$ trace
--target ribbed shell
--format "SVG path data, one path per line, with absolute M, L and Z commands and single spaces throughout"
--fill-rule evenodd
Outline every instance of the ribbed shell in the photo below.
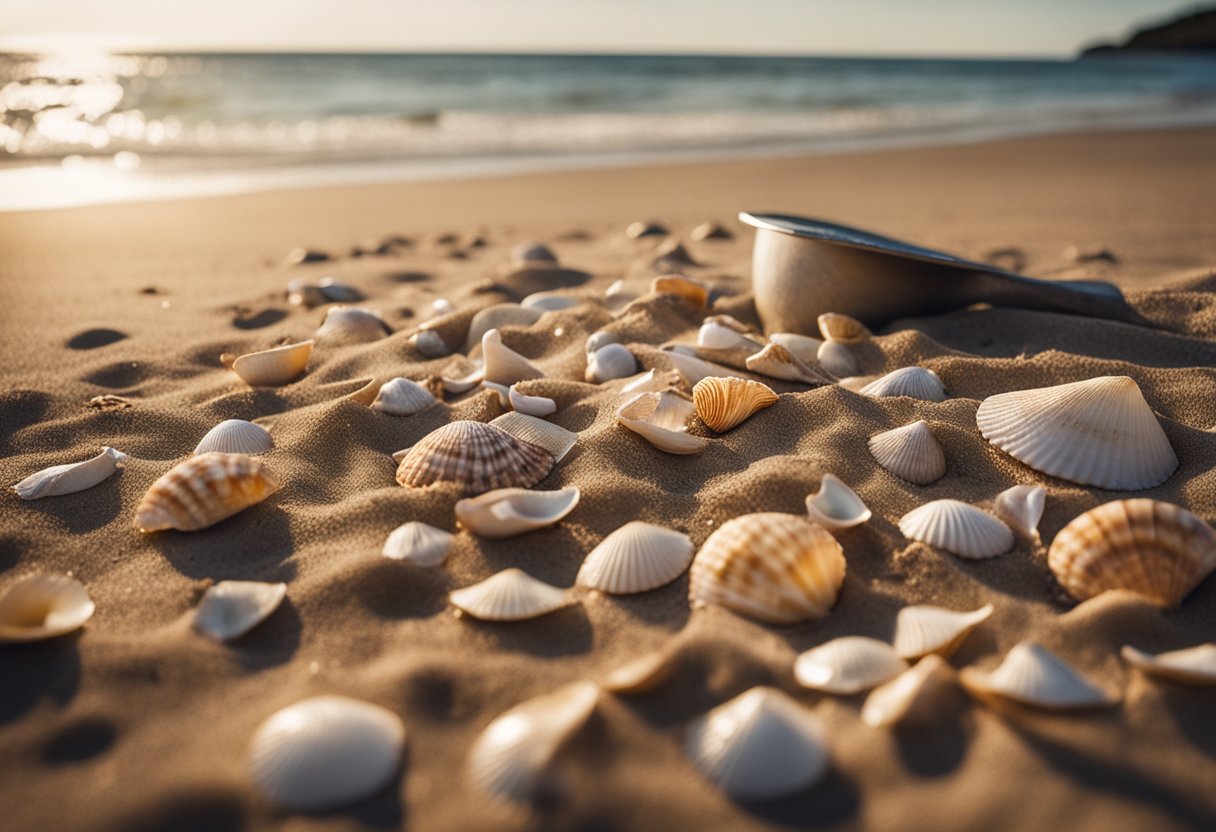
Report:
M 325 319 L 314 335 L 316 339 L 329 339 L 353 342 L 369 342 L 381 339 L 389 333 L 389 329 L 381 317 L 371 310 L 358 307 L 334 306 L 327 310 Z
M 981 433 L 990 443 L 1037 471 L 1069 481 L 1114 490 L 1142 490 L 1163 483 L 1176 469 L 1179 462 L 1166 436 L 1135 381 L 1127 377 L 1101 377 L 1090 380 L 1046 388 L 998 394 L 985 399 L 977 410 L 976 421 Z
M 78 492 L 95 486 L 123 467 L 128 457 L 123 453 L 107 446 L 95 457 L 81 462 L 52 466 L 32 474 L 12 487 L 21 499 L 31 500 L 52 496 L 59 496 Z
M 862 721 L 869 726 L 877 728 L 905 722 L 930 722 L 937 713 L 941 694 L 954 684 L 955 675 L 951 667 L 938 655 L 930 654 L 896 677 L 873 690 L 866 699 L 861 712 Z
M 394 416 L 411 416 L 423 412 L 436 404 L 437 400 L 427 388 L 413 381 L 402 378 L 395 378 L 382 385 L 375 399 L 370 406 L 372 410 Z
M 0 643 L 20 643 L 38 641 L 66 634 L 80 628 L 93 614 L 95 606 L 83 585 L 72 577 L 44 574 L 40 574 L 21 579 L 10 585 L 0 595 Z
M 245 581 L 222 581 L 209 588 L 196 609 L 193 624 L 196 630 L 215 641 L 226 642 L 239 637 L 270 616 L 279 606 L 286 594 L 286 584 Z
M 200 441 L 194 450 L 195 456 L 212 452 L 227 453 L 239 453 L 253 455 L 267 452 L 273 448 L 274 442 L 269 432 L 263 427 L 252 422 L 236 419 L 230 419 L 222 422 L 211 429 Z
M 860 389 L 859 394 L 875 397 L 902 396 L 934 402 L 944 401 L 946 397 L 944 387 L 940 379 L 933 371 L 916 366 L 895 370 L 869 383 Z
M 1110 694 L 1094 685 L 1049 651 L 1033 641 L 1024 641 L 1012 648 L 1000 666 L 991 672 L 985 672 L 972 667 L 963 668 L 959 678 L 968 691 L 981 698 L 994 696 L 1028 705 L 1051 709 L 1070 709 L 1112 705 L 1119 701 L 1119 696 Z
M 960 612 L 930 605 L 916 605 L 902 608 L 897 615 L 893 642 L 896 653 L 903 658 L 911 660 L 930 654 L 935 654 L 947 657 L 953 653 L 974 628 L 991 616 L 995 608 L 989 604 L 972 612 Z
M 455 515 L 460 524 L 476 535 L 484 538 L 497 539 L 514 536 L 547 527 L 560 521 L 578 505 L 581 493 L 576 486 L 554 491 L 535 491 L 517 488 L 500 489 L 458 501 L 455 506 Z
M 398 560 L 405 560 L 420 566 L 431 567 L 440 565 L 446 557 L 455 538 L 451 533 L 417 521 L 410 521 L 394 529 L 387 538 L 382 550 L 383 557 Z
M 1126 645 L 1122 649 L 1121 654 L 1128 663 L 1138 668 L 1148 675 L 1188 684 L 1211 686 L 1216 685 L 1216 644 L 1208 643 L 1190 648 L 1151 655 Z
M 259 459 L 243 454 L 209 453 L 193 457 L 175 466 L 152 485 L 137 508 L 134 524 L 142 533 L 170 529 L 192 531 L 208 527 L 262 501 L 279 489 L 280 484 Z
M 588 362 L 585 374 L 585 381 L 597 384 L 616 379 L 629 377 L 637 372 L 637 360 L 628 348 L 618 343 L 612 343 L 602 346 L 588 356 Z
M 994 513 L 1013 530 L 1020 535 L 1036 544 L 1040 542 L 1038 524 L 1045 509 L 1046 489 L 1040 486 L 1016 485 L 998 494 L 994 502 Z
M 770 343 L 760 351 L 748 357 L 745 361 L 746 368 L 755 373 L 778 379 L 810 384 L 825 384 L 830 382 L 798 359 L 784 347 L 776 343 Z
M 807 513 L 811 520 L 832 531 L 847 529 L 864 523 L 870 519 L 871 512 L 855 491 L 832 474 L 828 473 L 823 476 L 819 491 L 806 498 Z
M 907 538 L 931 545 L 967 559 L 986 559 L 1010 550 L 1014 542 L 1011 530 L 995 516 L 961 501 L 945 499 L 931 502 L 908 513 L 899 521 L 899 528 Z
M 424 437 L 404 454 L 396 473 L 397 482 L 406 487 L 422 487 L 441 482 L 451 482 L 461 486 L 466 493 L 479 494 L 494 489 L 512 487 L 531 487 L 546 477 L 554 465 L 554 458 L 548 451 L 517 439 L 509 433 L 485 423 L 473 421 L 456 421 L 442 427 Z
M 515 621 L 531 619 L 577 603 L 577 599 L 567 590 L 555 587 L 534 578 L 515 568 L 508 568 L 477 584 L 449 593 L 449 600 L 456 608 L 480 620 L 493 621 Z
M 642 521 L 633 521 L 612 532 L 587 555 L 575 579 L 578 585 L 614 594 L 631 594 L 653 590 L 678 578 L 690 565 L 694 552 L 694 545 L 686 534 Z
M 927 485 L 942 477 L 947 469 L 944 451 L 927 423 L 921 420 L 916 422 L 875 435 L 868 440 L 868 447 L 873 457 L 883 468 L 898 477 L 914 484 Z
M 695 556 L 690 572 L 690 601 L 717 604 L 767 623 L 789 624 L 826 617 L 834 605 L 845 576 L 845 559 L 840 545 L 826 530 L 804 518 L 782 513 L 757 513 L 734 518 L 712 533 Z
M 625 402 L 617 411 L 617 421 L 624 427 L 641 436 L 658 449 L 672 454 L 685 455 L 699 453 L 707 447 L 708 440 L 687 433 L 687 420 L 695 411 L 694 404 L 670 391 L 639 393 Z
M 236 357 L 225 354 L 220 360 L 250 386 L 277 386 L 286 384 L 302 374 L 306 368 L 314 343 L 311 339 L 297 344 L 290 344 Z
M 816 359 L 821 369 L 838 378 L 851 377 L 856 375 L 860 369 L 855 357 L 849 348 L 843 343 L 839 341 L 825 341 L 819 347 L 816 354 Z
M 1063 588 L 1077 600 L 1088 600 L 1108 590 L 1122 589 L 1136 592 L 1162 607 L 1175 607 L 1216 568 L 1216 531 L 1194 514 L 1170 503 L 1141 498 L 1107 503 L 1078 516 L 1057 535 L 1048 552 L 1048 565 Z
M 755 413 L 778 402 L 778 396 L 771 388 L 759 382 L 732 377 L 713 377 L 703 379 L 694 386 L 693 399 L 697 414 L 715 432 L 726 432 L 739 425 Z
M 856 319 L 840 313 L 823 313 L 818 318 L 818 327 L 821 334 L 826 340 L 844 342 L 861 340 L 870 336 L 870 332 L 866 326 Z
M 794 662 L 794 674 L 797 681 L 805 687 L 833 694 L 851 694 L 869 689 L 890 679 L 907 669 L 907 663 L 899 657 L 891 645 L 875 639 L 858 636 L 847 636 L 833 640 L 800 654 Z
M 484 365 L 484 380 L 508 387 L 516 382 L 543 377 L 544 373 L 529 362 L 525 357 L 506 346 L 502 341 L 501 335 L 497 329 L 491 329 L 482 336 L 482 350 Z
M 542 448 L 551 454 L 556 462 L 560 462 L 577 442 L 578 434 L 547 421 L 521 412 L 508 412 L 490 421 L 490 425 L 508 433 L 522 442 Z

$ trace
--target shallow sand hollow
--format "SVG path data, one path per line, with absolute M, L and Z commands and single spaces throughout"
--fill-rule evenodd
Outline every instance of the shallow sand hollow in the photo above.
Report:
M 1117 658 L 1125 642 L 1153 652 L 1216 640 L 1216 580 L 1208 580 L 1175 611 L 1161 611 L 1129 594 L 1110 594 L 1077 607 L 1062 597 L 1028 543 L 989 561 L 967 561 L 902 538 L 895 521 L 925 501 L 950 497 L 982 505 L 1016 482 L 1047 486 L 1044 542 L 1085 509 L 1124 496 L 1037 475 L 986 443 L 974 425 L 978 402 L 992 393 L 1120 374 L 1136 379 L 1181 461 L 1165 484 L 1141 493 L 1216 520 L 1216 274 L 1216 223 L 1208 206 L 1216 171 L 1216 130 L 1027 139 L 955 148 L 294 193 L 0 216 L 0 302 L 4 303 L 0 477 L 8 485 L 47 465 L 83 459 L 109 444 L 132 456 L 124 470 L 87 492 L 29 502 L 0 496 L 0 586 L 30 571 L 73 573 L 98 605 L 83 633 L 33 645 L 0 646 L 0 802 L 8 829 L 517 828 L 522 822 L 495 814 L 462 777 L 472 739 L 501 711 L 572 681 L 597 678 L 658 647 L 674 654 L 673 677 L 645 697 L 602 698 L 593 718 L 562 754 L 567 796 L 536 815 L 549 828 L 1188 829 L 1216 824 L 1216 724 L 1210 692 L 1149 680 Z M 662 219 L 702 265 L 687 271 L 717 289 L 716 310 L 756 324 L 749 288 L 751 234 L 731 220 L 736 209 L 783 210 L 841 220 L 977 257 L 1017 247 L 1030 274 L 1116 280 L 1157 330 L 1027 311 L 981 309 L 895 322 L 857 353 L 866 375 L 918 363 L 939 373 L 950 397 L 942 403 L 864 397 L 841 388 L 774 383 L 781 400 L 720 437 L 696 457 L 666 456 L 613 422 L 620 384 L 585 384 L 583 341 L 601 327 L 616 331 L 646 367 L 665 365 L 659 345 L 692 342 L 704 313 L 654 294 L 615 319 L 601 300 L 614 279 L 643 294 L 660 238 L 626 239 L 627 223 Z M 503 331 L 503 340 L 547 374 L 524 389 L 557 400 L 553 422 L 579 433 L 578 446 L 537 488 L 580 487 L 581 504 L 557 527 L 498 542 L 460 533 L 444 566 L 430 570 L 380 557 L 385 536 L 408 519 L 454 531 L 455 490 L 398 487 L 390 455 L 452 419 L 488 420 L 502 411 L 491 393 L 473 392 L 414 417 L 388 417 L 344 398 L 372 376 L 429 377 L 451 360 L 423 358 L 407 341 L 439 296 L 461 309 L 453 333 L 480 307 L 511 299 L 486 285 L 519 240 L 544 239 L 567 265 L 594 275 L 569 293 L 589 301 Z M 723 521 L 754 511 L 798 512 L 826 471 L 852 485 L 875 513 L 870 523 L 838 534 L 849 568 L 837 608 L 821 623 L 771 628 L 714 608 L 689 611 L 687 578 L 636 597 L 581 596 L 584 603 L 529 622 L 491 624 L 453 617 L 445 595 L 512 565 L 556 586 L 570 586 L 587 551 L 629 519 L 685 530 L 698 547 Z M 1014 643 L 1033 637 L 1124 700 L 1117 709 L 1064 715 L 988 707 L 959 697 L 934 730 L 873 730 L 857 718 L 864 696 L 832 697 L 798 688 L 791 670 L 796 653 L 843 634 L 888 638 L 900 606 L 997 607 L 950 662 L 991 669 Z M 408 731 L 404 769 L 390 789 L 349 809 L 314 817 L 283 814 L 252 796 L 245 769 L 246 741 L 268 714 L 307 696 L 349 694 L 399 713 Z M 682 755 L 683 729 L 692 718 L 757 684 L 776 685 L 822 716 L 832 741 L 832 773 L 816 788 L 775 802 L 737 804 L 714 789 Z M 139 535 L 130 522 L 145 489 L 224 418 L 259 419 L 277 442 L 265 459 L 285 483 L 268 501 L 203 532 Z M 396 331 L 371 344 L 318 344 L 306 375 L 286 387 L 249 389 L 217 357 L 311 336 L 324 314 L 285 302 L 287 280 L 326 274 L 358 287 Z M 287 582 L 287 602 L 239 642 L 219 646 L 191 630 L 192 611 L 209 583 L 229 579 Z M 870 435 L 923 418 L 945 446 L 947 475 L 927 487 L 908 485 L 879 468 L 865 448 Z M 415 241 L 393 256 L 346 257 L 351 246 L 395 232 Z M 736 232 L 732 241 L 688 242 L 690 228 L 715 218 Z M 290 268 L 282 258 L 295 245 L 331 251 L 337 260 Z M 1069 262 L 1066 246 L 1110 248 L 1119 261 Z M 106 393 L 130 400 L 126 409 L 91 409 L 84 403 Z

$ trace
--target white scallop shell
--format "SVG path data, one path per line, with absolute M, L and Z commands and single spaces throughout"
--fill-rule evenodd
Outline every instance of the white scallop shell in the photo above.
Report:
M 207 590 L 195 612 L 193 626 L 200 633 L 219 642 L 225 642 L 235 639 L 249 631 L 268 617 L 278 608 L 286 593 L 286 584 L 245 581 L 221 581 Z
M 382 555 L 387 558 L 407 561 L 425 567 L 439 566 L 447 556 L 455 536 L 446 531 L 418 521 L 410 521 L 394 529 L 387 538 L 382 550 Z
M 702 324 L 698 332 L 697 345 L 704 348 L 724 350 L 742 349 L 754 354 L 761 346 L 736 330 L 728 326 L 712 322 Z
M 508 397 L 511 407 L 517 412 L 539 418 L 550 415 L 556 412 L 557 406 L 554 399 L 540 396 L 529 396 L 518 391 L 516 385 L 512 385 L 508 391 Z
M 370 406 L 372 410 L 392 416 L 411 416 L 423 412 L 436 404 L 437 400 L 427 388 L 411 380 L 403 378 L 395 378 L 382 385 L 375 399 Z
M 21 499 L 31 500 L 52 496 L 59 496 L 78 492 L 95 486 L 123 467 L 128 455 L 106 445 L 97 456 L 81 462 L 52 466 L 31 474 L 12 487 Z
M 960 612 L 930 605 L 917 605 L 902 607 L 897 616 L 893 641 L 895 652 L 903 658 L 911 660 L 930 654 L 935 654 L 947 657 L 953 653 L 972 630 L 992 615 L 994 607 L 990 604 L 971 612 Z
M 940 713 L 941 695 L 954 683 L 955 675 L 951 667 L 938 655 L 930 653 L 912 667 L 893 679 L 874 689 L 867 697 L 861 712 L 861 719 L 867 725 L 877 728 L 905 722 L 929 722 Z
M 835 694 L 851 694 L 867 690 L 892 678 L 905 670 L 908 665 L 896 652 L 893 647 L 885 642 L 863 636 L 847 636 L 832 640 L 799 655 L 794 664 L 794 674 L 797 681 L 805 687 Z
M 271 435 L 264 427 L 248 421 L 236 419 L 228 419 L 213 427 L 200 441 L 192 453 L 199 455 L 210 452 L 256 454 L 264 453 L 272 449 L 274 445 Z
M 831 762 L 825 731 L 819 718 L 781 691 L 770 687 L 754 687 L 694 721 L 685 742 L 686 753 L 703 774 L 732 797 L 745 800 L 774 798 L 807 788 L 822 778 Z
M 816 354 L 816 359 L 820 367 L 825 371 L 838 378 L 851 377 L 856 375 L 860 369 L 855 357 L 846 344 L 840 341 L 825 341 L 819 347 Z
M 873 457 L 883 468 L 898 477 L 914 484 L 927 485 L 942 477 L 947 469 L 944 451 L 927 423 L 920 419 L 919 421 L 875 435 L 868 440 L 868 447 Z
M 616 333 L 603 330 L 599 330 L 588 337 L 585 346 L 585 352 L 589 355 L 594 353 L 601 348 L 610 344 L 620 343 L 620 338 Z
M 579 504 L 580 492 L 577 486 L 553 491 L 535 491 L 519 488 L 504 488 L 490 491 L 475 497 L 463 499 L 456 503 L 455 510 L 456 519 L 471 532 L 483 538 L 497 539 L 519 535 L 555 524 L 565 517 Z
M 314 335 L 317 340 L 339 338 L 343 340 L 357 342 L 367 342 L 379 340 L 389 333 L 387 325 L 376 311 L 358 307 L 342 306 L 332 306 L 327 311 L 325 319 Z
M 980 509 L 957 500 L 942 499 L 930 502 L 904 515 L 897 524 L 906 538 L 931 545 L 967 559 L 985 559 L 1001 554 L 1012 548 L 1014 540 L 1011 530 L 996 517 Z
M 860 394 L 874 397 L 903 396 L 934 402 L 944 401 L 946 397 L 945 389 L 940 379 L 933 371 L 917 366 L 912 366 L 895 370 L 869 383 L 860 389 Z
M 847 529 L 864 523 L 870 519 L 871 512 L 855 491 L 832 474 L 828 473 L 822 477 L 819 491 L 806 498 L 807 512 L 811 519 L 825 528 L 833 531 Z
M 618 343 L 611 343 L 601 347 L 588 356 L 588 364 L 584 375 L 588 382 L 597 384 L 616 379 L 629 377 L 637 372 L 638 367 L 636 359 L 628 348 Z
M 300 343 L 285 345 L 236 357 L 227 354 L 221 355 L 221 362 L 235 373 L 250 386 L 280 386 L 288 383 L 303 373 L 306 368 L 315 341 L 309 340 Z
M 425 358 L 439 358 L 449 355 L 452 351 L 438 332 L 434 330 L 422 330 L 412 335 L 409 340 Z
M 994 513 L 1013 530 L 1037 545 L 1040 541 L 1038 525 L 1044 511 L 1047 491 L 1043 486 L 1016 485 L 998 494 L 994 502 Z
M 578 434 L 553 423 L 522 412 L 508 412 L 497 417 L 489 423 L 523 442 L 537 446 L 549 452 L 556 462 L 560 462 L 574 446 L 577 442 Z
M 1049 651 L 1033 641 L 1023 641 L 1010 650 L 1001 665 L 989 673 L 970 667 L 961 670 L 960 680 L 968 691 L 980 698 L 991 696 L 1038 707 L 1054 709 L 1083 708 L 1117 704 L 1120 697 L 1109 693 L 1094 685 Z
M 575 584 L 613 594 L 633 594 L 655 589 L 673 581 L 689 568 L 694 552 L 693 543 L 687 535 L 661 526 L 633 520 L 610 534 L 588 554 L 577 575 Z
M 617 410 L 617 419 L 620 424 L 641 436 L 655 447 L 668 453 L 683 455 L 698 453 L 708 447 L 708 440 L 687 433 L 687 422 L 696 411 L 693 403 L 671 392 L 641 392 L 628 400 Z
M 769 341 L 781 345 L 802 362 L 809 364 L 818 361 L 818 352 L 824 341 L 809 336 L 793 333 L 775 333 L 769 336 Z
M 449 593 L 449 600 L 458 610 L 484 621 L 517 621 L 531 619 L 577 603 L 577 599 L 567 590 L 552 586 L 530 576 L 517 568 L 510 568 L 499 572 L 482 582 Z
M 529 295 L 522 300 L 520 304 L 523 308 L 543 311 L 556 311 L 573 307 L 582 302 L 579 298 L 548 291 L 541 291 Z
M 533 365 L 523 356 L 503 344 L 500 332 L 496 329 L 490 329 L 482 336 L 483 380 L 489 381 L 506 386 L 525 380 L 544 377 L 544 373 Z
M 257 790 L 278 805 L 293 811 L 320 811 L 348 805 L 383 790 L 395 776 L 400 766 L 405 737 L 404 725 L 394 713 L 375 705 L 342 696 L 311 697 L 275 712 L 260 725 L 251 739 L 248 756 L 249 772 Z
M 1126 661 L 1149 675 L 1189 684 L 1200 685 L 1216 685 L 1216 644 L 1208 643 L 1189 648 L 1152 655 L 1128 646 L 1122 648 L 1121 654 Z
M 828 381 L 779 344 L 771 343 L 758 352 L 748 357 L 745 361 L 746 368 L 753 372 L 773 378 L 811 384 L 824 384 Z
M 685 380 L 688 385 L 693 386 L 704 378 L 711 377 L 724 377 L 739 376 L 739 372 L 733 369 L 722 366 L 673 349 L 667 349 L 662 352 L 671 362 L 673 366 Z
M 0 643 L 33 642 L 63 635 L 80 628 L 93 614 L 95 606 L 83 585 L 72 577 L 40 574 L 23 578 L 9 585 L 0 596 Z

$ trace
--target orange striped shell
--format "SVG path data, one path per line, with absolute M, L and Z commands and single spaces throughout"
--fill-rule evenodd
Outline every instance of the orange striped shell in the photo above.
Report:
M 195 456 L 173 467 L 150 487 L 136 510 L 134 525 L 142 533 L 170 529 L 190 531 L 206 528 L 260 502 L 279 489 L 280 484 L 261 460 L 245 454 L 215 452 Z
M 397 482 L 405 487 L 423 487 L 442 482 L 450 482 L 460 484 L 468 494 L 479 494 L 502 488 L 527 488 L 543 480 L 554 466 L 556 460 L 547 450 L 523 441 L 495 426 L 477 421 L 455 421 L 436 430 L 424 437 L 403 455 L 396 473 Z

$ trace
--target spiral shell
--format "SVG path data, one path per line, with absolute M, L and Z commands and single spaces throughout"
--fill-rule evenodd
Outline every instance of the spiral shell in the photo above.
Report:
M 460 485 L 467 493 L 478 494 L 495 489 L 515 487 L 524 488 L 534 485 L 544 479 L 553 467 L 555 459 L 548 451 L 520 440 L 499 428 L 477 421 L 456 421 L 442 427 L 425 436 L 402 456 L 396 475 L 397 482 L 406 487 L 422 487 L 442 482 L 451 482 Z
M 134 524 L 142 533 L 168 529 L 191 531 L 208 527 L 262 501 L 279 489 L 280 485 L 262 461 L 244 454 L 208 453 L 193 457 L 175 466 L 152 485 L 137 508 Z
M 711 377 L 700 380 L 693 388 L 693 399 L 697 414 L 715 432 L 726 432 L 739 425 L 755 413 L 778 402 L 778 396 L 771 388 L 759 382 L 732 377 Z

